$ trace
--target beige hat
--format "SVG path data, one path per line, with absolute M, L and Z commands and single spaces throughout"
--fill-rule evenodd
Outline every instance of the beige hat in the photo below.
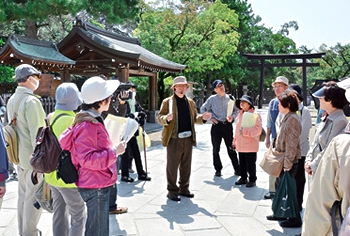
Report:
M 186 77 L 182 76 L 179 76 L 175 78 L 173 82 L 173 86 L 172 84 L 171 89 L 173 89 L 175 85 L 184 84 L 189 85 L 189 83 L 187 81 Z
M 278 76 L 272 84 L 273 87 L 275 83 L 283 83 L 288 86 L 289 84 L 289 82 L 287 78 L 283 76 L 279 76 L 279 78 Z

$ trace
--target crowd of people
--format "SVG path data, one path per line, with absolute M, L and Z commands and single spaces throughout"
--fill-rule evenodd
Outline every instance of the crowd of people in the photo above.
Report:
M 145 110 L 135 101 L 136 85 L 129 83 L 124 84 L 130 92 L 121 92 L 115 96 L 117 90 L 121 85 L 118 80 L 109 80 L 101 76 L 95 76 L 85 80 L 80 92 L 74 83 L 63 83 L 58 86 L 55 94 L 56 102 L 55 111 L 46 116 L 40 101 L 33 93 L 39 86 L 41 72 L 29 64 L 22 64 L 15 69 L 15 76 L 18 86 L 6 105 L 8 120 L 16 119 L 16 127 L 19 149 L 18 155 L 20 160 L 17 166 L 18 180 L 18 235 L 42 235 L 37 226 L 41 216 L 41 210 L 34 207 L 36 186 L 33 182 L 32 169 L 29 160 L 35 146 L 35 140 L 38 128 L 45 125 L 45 117 L 51 122 L 53 130 L 63 149 L 70 151 L 73 164 L 80 174 L 76 183 L 68 184 L 56 178 L 56 172 L 37 176 L 39 183 L 43 178 L 50 185 L 53 201 L 53 235 L 83 235 L 104 236 L 109 234 L 109 214 L 119 214 L 127 212 L 128 208 L 117 206 L 117 181 L 118 169 L 121 169 L 121 181 L 128 183 L 135 180 L 129 176 L 134 158 L 139 181 L 150 181 L 147 171 L 143 169 L 140 152 L 136 138 L 140 133 L 139 128 L 130 140 L 112 140 L 105 126 L 104 120 L 108 114 L 136 119 L 143 131 L 145 119 Z M 282 227 L 302 227 L 302 235 L 330 235 L 334 227 L 332 216 L 333 203 L 339 201 L 342 214 L 346 216 L 339 233 L 344 236 L 349 230 L 349 165 L 350 126 L 342 108 L 350 102 L 350 86 L 327 81 L 313 96 L 320 100 L 320 108 L 326 112 L 318 126 L 311 144 L 309 138 L 309 133 L 312 126 L 310 111 L 303 104 L 303 98 L 300 86 L 296 84 L 289 84 L 289 80 L 283 76 L 278 76 L 272 84 L 276 97 L 270 101 L 268 109 L 265 146 L 276 150 L 282 155 L 282 168 L 278 177 L 270 176 L 268 193 L 264 197 L 268 199 L 274 199 L 280 186 L 282 177 L 288 172 L 296 182 L 296 191 L 291 197 L 296 199 L 295 217 L 283 218 L 273 214 L 266 216 L 267 220 L 279 221 Z M 173 201 L 181 201 L 181 197 L 193 198 L 194 194 L 190 190 L 192 150 L 197 143 L 195 124 L 211 123 L 211 137 L 214 174 L 218 178 L 222 176 L 222 165 L 219 153 L 223 138 L 233 169 L 233 174 L 240 177 L 234 185 L 244 185 L 248 188 L 255 188 L 257 179 L 257 158 L 263 126 L 262 116 L 255 109 L 252 97 L 244 94 L 239 100 L 227 93 L 223 81 L 215 80 L 212 85 L 215 93 L 207 99 L 198 112 L 194 101 L 186 95 L 189 84 L 185 76 L 179 76 L 173 79 L 173 95 L 163 100 L 157 118 L 158 123 L 163 126 L 161 140 L 166 149 L 166 160 L 167 198 Z M 9 176 L 9 166 L 3 132 L 0 128 L 0 209 L 6 190 L 6 180 Z M 304 214 L 302 218 L 304 189 L 307 181 L 309 190 Z

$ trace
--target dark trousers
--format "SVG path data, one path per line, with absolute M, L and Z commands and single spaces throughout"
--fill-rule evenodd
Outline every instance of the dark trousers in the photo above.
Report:
M 257 180 L 256 173 L 256 167 L 257 153 L 255 152 L 247 153 L 239 152 L 238 155 L 239 155 L 240 171 L 241 179 L 246 180 L 247 180 L 248 176 L 247 174 L 249 174 L 249 182 L 254 182 Z
M 227 148 L 228 155 L 231 160 L 233 167 L 236 172 L 239 172 L 240 170 L 239 164 L 236 151 L 232 149 L 233 133 L 233 128 L 231 123 L 223 123 L 219 122 L 218 124 L 213 124 L 211 130 L 211 138 L 213 149 L 213 161 L 214 167 L 216 171 L 221 171 L 222 167 L 223 167 L 221 161 L 219 153 L 222 139 L 224 139 L 225 144 Z
M 191 136 L 187 138 L 171 138 L 168 144 L 167 149 L 167 164 L 166 168 L 167 180 L 167 189 L 169 192 L 169 194 L 177 195 L 180 192 L 185 193 L 189 193 L 189 186 L 191 171 L 192 152 L 192 148 L 193 140 Z M 178 169 L 180 174 L 179 181 L 179 188 L 176 183 L 177 179 Z
M 297 168 L 297 172 L 295 176 L 296 183 L 297 187 L 297 196 L 299 211 L 303 210 L 302 209 L 303 198 L 305 185 L 306 181 L 305 172 L 304 164 L 305 166 L 305 156 L 304 156 L 299 159 Z
M 128 166 L 129 160 L 128 162 L 130 154 L 131 155 L 134 157 L 136 168 L 139 177 L 140 176 L 146 174 L 144 170 L 143 169 L 140 152 L 139 149 L 136 138 L 134 135 L 129 141 L 127 144 L 127 147 L 124 153 L 122 154 L 121 159 L 121 171 L 122 177 L 127 176 L 125 177 L 129 177 L 129 164 Z

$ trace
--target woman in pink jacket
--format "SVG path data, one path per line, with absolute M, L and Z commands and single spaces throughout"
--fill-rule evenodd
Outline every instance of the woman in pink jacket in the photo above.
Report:
M 257 154 L 259 147 L 259 137 L 262 131 L 262 120 L 260 114 L 256 113 L 253 105 L 253 101 L 251 97 L 246 95 L 241 96 L 243 97 L 236 101 L 236 105 L 240 110 L 240 112 L 236 119 L 236 123 L 235 136 L 233 142 L 233 146 L 239 154 L 240 170 L 241 178 L 235 182 L 235 185 L 241 185 L 246 184 L 246 187 L 252 187 L 256 186 L 256 166 Z M 246 124 L 242 125 L 243 117 Z M 249 182 L 247 181 L 248 177 L 249 173 Z
M 117 178 L 116 162 L 117 158 L 116 155 L 122 154 L 125 149 L 125 142 L 121 142 L 114 147 L 112 143 L 101 116 L 102 111 L 108 110 L 112 95 L 119 85 L 119 81 L 115 80 L 106 81 L 99 77 L 93 77 L 85 81 L 81 89 L 81 93 L 83 100 L 82 110 L 76 116 L 73 125 L 64 131 L 60 137 L 60 143 L 62 148 L 71 151 L 72 161 L 79 173 L 79 177 L 76 183 L 79 192 L 86 204 L 87 208 L 87 219 L 85 227 L 85 235 L 98 236 L 104 236 L 109 235 L 109 191 L 116 182 Z

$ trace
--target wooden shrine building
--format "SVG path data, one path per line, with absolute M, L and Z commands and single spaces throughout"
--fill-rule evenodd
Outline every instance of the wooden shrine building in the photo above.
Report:
M 149 51 L 142 47 L 140 42 L 137 38 L 133 38 L 110 32 L 97 27 L 81 20 L 77 19 L 75 25 L 68 35 L 60 42 L 56 45 L 50 42 L 42 41 L 19 36 L 11 36 L 4 47 L 0 52 L 0 60 L 2 64 L 9 64 L 15 66 L 24 63 L 31 64 L 43 72 L 60 72 L 62 82 L 71 81 L 71 75 L 80 75 L 89 77 L 103 74 L 108 77 L 115 76 L 122 82 L 127 82 L 130 76 L 137 77 L 148 77 L 149 85 L 149 101 L 150 122 L 154 122 L 153 116 L 158 108 L 158 95 L 157 72 L 181 73 L 186 66 L 171 61 L 161 57 Z

